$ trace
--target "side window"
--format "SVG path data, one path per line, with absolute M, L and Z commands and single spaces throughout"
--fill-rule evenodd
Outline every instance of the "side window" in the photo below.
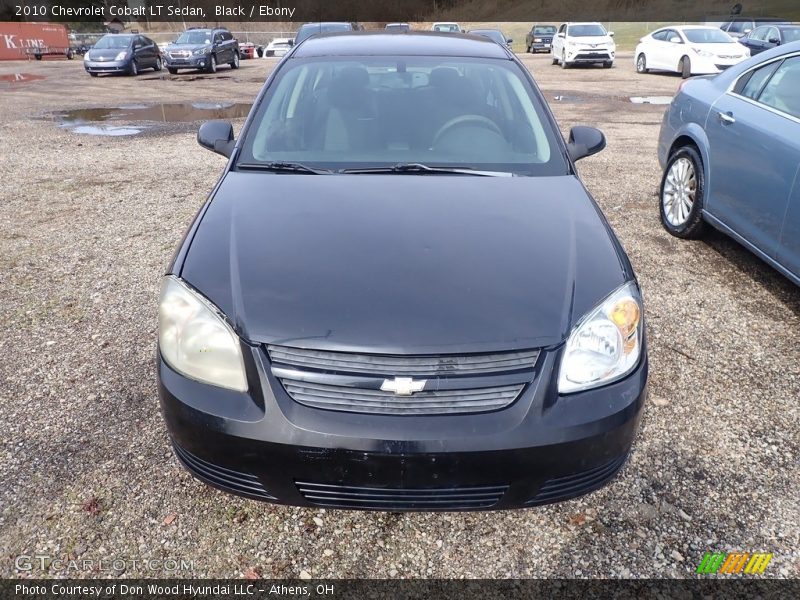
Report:
M 778 60 L 754 70 L 741 77 L 734 88 L 734 92 L 743 96 L 754 100 L 757 99 L 765 83 L 778 67 L 782 61 Z
M 680 35 L 674 30 L 666 30 L 665 33 L 664 37 L 665 41 L 670 42 L 671 42 L 672 38 L 676 37 L 680 38 Z
M 562 24 L 559 29 L 558 32 L 559 33 L 566 33 L 567 24 Z
M 766 35 L 764 39 L 768 42 L 771 40 L 780 40 L 780 35 L 778 31 L 775 27 L 768 27 Z
M 213 41 L 214 43 L 218 43 L 222 41 L 222 35 L 219 33 L 215 33 L 213 37 Z
M 749 34 L 749 38 L 756 41 L 765 41 L 767 35 L 768 27 L 757 27 Z
M 746 28 L 747 22 L 745 21 L 733 21 L 730 25 L 730 27 L 726 30 L 732 33 L 743 33 Z
M 225 31 L 221 34 L 223 42 L 224 41 L 228 41 L 232 39 L 232 35 L 230 32 L 226 31 Z
M 800 56 L 795 56 L 784 61 L 776 70 L 761 92 L 758 98 L 759 102 L 800 119 L 800 95 L 797 90 L 800 89 Z
M 655 32 L 652 36 L 653 39 L 659 41 L 665 41 L 666 37 L 667 30 L 663 30 L 661 31 Z

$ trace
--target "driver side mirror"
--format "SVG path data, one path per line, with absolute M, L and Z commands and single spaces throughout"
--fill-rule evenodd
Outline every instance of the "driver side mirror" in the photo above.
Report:
M 669 38 L 669 42 L 677 44 L 682 42 L 681 38 L 678 36 L 673 36 Z
M 513 39 L 511 38 L 507 38 L 506 42 L 507 44 L 511 44 L 513 43 Z
M 780 45 L 780 39 L 778 38 L 772 37 L 774 38 L 769 38 L 768 43 Z
M 557 35 L 557 37 L 563 38 L 565 37 L 565 33 L 563 32 L 559 32 Z
M 567 147 L 570 158 L 574 161 L 598 153 L 606 147 L 606 139 L 603 133 L 598 128 L 583 126 L 575 126 L 570 131 Z
M 201 146 L 226 157 L 230 157 L 234 146 L 234 137 L 232 124 L 230 122 L 221 120 L 211 120 L 202 124 L 198 131 L 197 140 Z
M 290 47 L 294 46 L 295 41 L 294 40 L 293 38 L 288 40 L 288 43 Z
M 608 34 L 609 37 L 614 37 L 614 35 L 615 35 L 613 31 L 609 31 Z

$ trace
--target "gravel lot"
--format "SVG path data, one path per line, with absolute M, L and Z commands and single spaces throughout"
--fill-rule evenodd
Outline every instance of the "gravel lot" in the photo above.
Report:
M 456 577 L 691 577 L 706 550 L 774 552 L 765 576 L 800 577 L 799 437 L 800 425 L 800 290 L 734 243 L 715 233 L 700 242 L 680 242 L 660 228 L 655 190 L 660 178 L 655 147 L 663 106 L 631 104 L 629 96 L 672 95 L 681 80 L 673 75 L 636 75 L 630 56 L 622 56 L 613 70 L 590 68 L 560 70 L 543 55 L 522 58 L 539 82 L 564 131 L 574 124 L 599 125 L 609 138 L 607 151 L 580 163 L 581 173 L 625 245 L 643 286 L 649 322 L 651 362 L 650 402 L 630 460 L 612 485 L 581 499 L 543 508 L 494 513 L 392 514 L 282 508 L 226 495 L 195 481 L 173 457 L 158 407 L 154 363 L 158 283 L 176 245 L 223 167 L 224 160 L 195 144 L 196 123 L 174 124 L 130 137 L 94 137 L 59 128 L 46 114 L 69 108 L 172 101 L 252 101 L 274 60 L 243 61 L 240 71 L 221 69 L 216 76 L 87 77 L 79 60 L 0 63 L 0 405 L 4 431 L 0 447 L 0 576 L 73 576 Z M 14 565 L 19 554 L 92 560 L 94 569 L 76 571 L 59 562 L 23 572 Z M 148 570 L 140 561 L 167 558 L 188 560 L 188 570 Z M 2 76 L 22 72 L 45 77 L 28 83 L 3 83 Z M 111 559 L 129 559 L 123 574 L 108 567 Z

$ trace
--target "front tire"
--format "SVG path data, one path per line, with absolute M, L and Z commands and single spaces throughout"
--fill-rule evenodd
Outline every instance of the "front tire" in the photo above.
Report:
M 561 68 L 563 69 L 567 69 L 569 68 L 569 64 L 567 63 L 566 58 L 565 52 L 562 51 L 562 54 L 560 62 L 561 62 Z
M 216 73 L 217 69 L 217 63 L 215 55 L 211 54 L 209 58 L 209 63 L 207 68 L 207 72 L 210 73 Z
M 96 72 L 89 72 L 90 76 L 93 77 L 97 77 L 98 75 L 98 73 Z
M 161 57 L 157 58 L 154 66 L 153 69 L 157 72 L 162 70 L 162 62 Z
M 613 61 L 607 61 L 603 63 L 603 68 L 612 68 L 613 64 Z
M 131 62 L 129 68 L 129 74 L 134 77 L 138 75 L 138 67 L 135 60 L 131 60 Z
M 691 75 L 691 62 L 689 56 L 683 56 L 680 61 L 678 69 L 683 79 L 688 79 Z
M 178 70 L 179 69 L 175 68 L 168 67 L 167 69 L 170 74 L 174 75 L 178 74 Z
M 695 239 L 701 236 L 705 228 L 705 223 L 702 218 L 702 213 L 704 198 L 704 177 L 702 160 L 695 147 L 683 146 L 671 155 L 664 172 L 660 188 L 660 213 L 662 224 L 671 235 L 685 239 Z
M 647 68 L 647 64 L 646 57 L 644 53 L 640 53 L 637 58 L 636 67 L 637 73 L 642 74 L 648 73 L 649 69 Z
M 559 61 L 555 54 L 553 54 L 552 57 L 552 65 L 557 65 Z
M 238 52 L 234 52 L 234 58 L 229 64 L 232 69 L 238 69 L 240 65 L 240 57 Z

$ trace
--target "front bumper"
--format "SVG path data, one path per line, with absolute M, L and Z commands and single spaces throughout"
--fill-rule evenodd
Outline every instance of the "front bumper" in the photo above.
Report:
M 716 74 L 747 59 L 747 56 L 733 59 L 731 58 L 723 58 L 718 56 L 704 57 L 696 55 L 690 56 L 691 64 L 691 75 L 697 75 Z
M 197 56 L 192 56 L 185 58 L 173 58 L 166 54 L 163 57 L 164 66 L 168 68 L 179 69 L 202 69 L 208 66 L 209 54 Z
M 550 42 L 533 42 L 531 45 L 531 49 L 536 52 L 542 51 L 549 52 L 551 51 L 552 43 Z
M 615 57 L 615 53 L 616 52 L 601 48 L 596 49 L 580 49 L 574 52 L 568 52 L 566 56 L 567 62 L 572 64 L 577 63 L 593 63 L 613 61 Z
M 91 73 L 113 73 L 128 72 L 130 69 L 130 60 L 116 61 L 95 61 L 85 60 L 84 65 L 85 71 Z
M 636 435 L 646 396 L 648 364 L 645 344 L 641 364 L 625 379 L 594 390 L 559 397 L 554 386 L 561 349 L 541 353 L 534 378 L 516 401 L 505 409 L 479 414 L 417 417 L 344 413 L 307 407 L 292 401 L 270 371 L 269 358 L 262 348 L 246 346 L 250 393 L 239 393 L 192 381 L 175 372 L 158 356 L 159 391 L 163 413 L 179 459 L 192 474 L 209 484 L 235 494 L 281 504 L 379 510 L 470 510 L 518 508 L 561 501 L 587 493 L 605 485 L 623 465 Z

